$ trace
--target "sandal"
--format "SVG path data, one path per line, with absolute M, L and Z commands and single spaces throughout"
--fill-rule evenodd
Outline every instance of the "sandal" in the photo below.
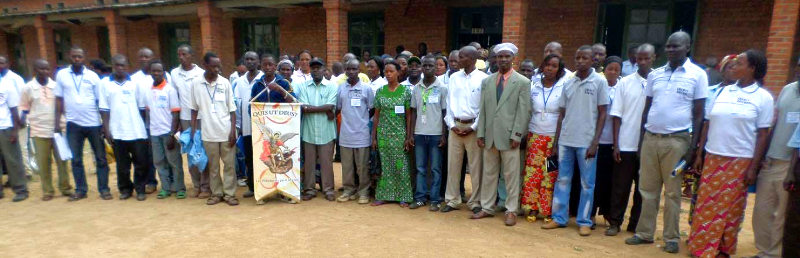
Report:
M 222 198 L 218 196 L 213 196 L 209 198 L 208 197 L 206 205 L 214 205 L 220 203 L 222 200 Z
M 158 199 L 162 199 L 166 198 L 170 196 L 170 192 L 165 190 L 162 190 L 158 193 L 157 197 Z
M 409 204 L 405 202 L 401 202 L 400 201 L 399 206 L 403 208 L 408 208 L 409 206 Z
M 185 199 L 186 197 L 186 192 L 184 191 L 178 191 L 176 194 L 176 198 L 179 199 Z
M 380 206 L 386 204 L 386 202 L 378 200 L 375 200 L 374 202 L 369 205 L 372 206 Z

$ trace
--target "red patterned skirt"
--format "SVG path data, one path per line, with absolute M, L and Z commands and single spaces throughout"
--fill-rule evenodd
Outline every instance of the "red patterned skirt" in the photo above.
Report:
M 524 211 L 535 211 L 545 217 L 551 216 L 552 212 L 553 189 L 559 173 L 556 171 L 548 173 L 546 166 L 547 157 L 551 155 L 551 151 L 553 144 L 553 137 L 529 133 L 528 138 L 526 159 L 525 162 L 525 175 L 523 181 L 523 185 L 521 199 L 521 206 Z

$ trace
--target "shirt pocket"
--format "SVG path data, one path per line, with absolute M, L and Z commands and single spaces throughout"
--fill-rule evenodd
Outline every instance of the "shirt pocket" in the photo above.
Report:
M 695 81 L 691 79 L 683 78 L 677 78 L 673 79 L 671 88 L 674 94 L 676 94 L 682 98 L 680 99 L 689 100 L 694 100 L 695 90 Z

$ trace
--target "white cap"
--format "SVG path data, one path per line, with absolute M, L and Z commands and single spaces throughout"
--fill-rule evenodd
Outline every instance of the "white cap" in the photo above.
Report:
M 493 50 L 495 54 L 496 54 L 502 51 L 509 51 L 514 55 L 516 55 L 518 51 L 518 49 L 514 44 L 510 43 L 502 43 L 495 46 L 494 46 Z

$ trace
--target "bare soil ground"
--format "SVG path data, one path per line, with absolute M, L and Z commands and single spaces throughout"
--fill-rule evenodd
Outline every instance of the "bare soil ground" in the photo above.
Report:
M 516 227 L 505 227 L 501 216 L 477 221 L 468 219 L 470 212 L 465 208 L 449 213 L 430 212 L 426 209 L 410 210 L 392 204 L 376 207 L 349 202 L 345 203 L 329 202 L 320 197 L 298 204 L 289 204 L 274 198 L 265 205 L 256 205 L 254 199 L 242 199 L 239 206 L 231 207 L 223 203 L 208 207 L 203 200 L 192 198 L 178 200 L 173 197 L 159 201 L 153 193 L 142 203 L 133 198 L 125 201 L 118 200 L 115 168 L 112 164 L 110 184 L 115 200 L 101 201 L 96 191 L 96 176 L 91 172 L 87 176 L 90 191 L 87 199 L 72 203 L 63 196 L 48 202 L 41 201 L 41 189 L 38 177 L 28 184 L 31 194 L 28 200 L 18 203 L 11 203 L 12 192 L 5 190 L 6 198 L 0 200 L 0 257 L 7 257 L 199 257 L 306 257 L 310 256 L 385 257 L 417 256 L 432 257 L 683 257 L 687 254 L 685 245 L 681 243 L 681 255 L 677 256 L 660 251 L 661 241 L 643 246 L 626 246 L 623 241 L 632 233 L 624 232 L 614 237 L 604 236 L 602 223 L 589 237 L 580 237 L 573 223 L 568 228 L 546 231 L 539 228 L 542 222 L 530 223 L 520 217 Z M 750 196 L 745 221 L 740 235 L 737 257 L 755 254 L 751 222 L 754 196 Z M 690 203 L 684 199 L 682 206 L 681 232 L 685 241 L 689 230 L 686 220 Z M 84 157 L 89 171 L 94 171 L 91 152 L 86 152 Z M 340 165 L 336 163 L 335 169 L 337 188 L 341 181 Z M 241 186 L 236 193 L 240 196 L 247 189 Z M 187 188 L 191 189 L 191 180 L 186 173 Z

